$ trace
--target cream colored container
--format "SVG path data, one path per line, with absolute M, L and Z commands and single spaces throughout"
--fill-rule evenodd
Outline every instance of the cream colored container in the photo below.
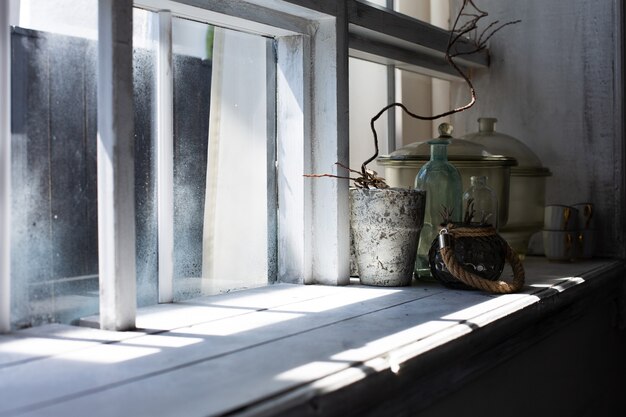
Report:
M 518 139 L 495 131 L 496 118 L 479 118 L 479 132 L 463 135 L 463 139 L 485 146 L 491 152 L 497 154 L 515 158 L 519 165 L 511 168 L 510 191 L 508 205 L 508 223 L 500 229 L 500 233 L 515 250 L 522 256 L 526 254 L 530 237 L 535 233 L 542 229 L 545 203 L 546 178 L 551 175 L 550 169 L 542 166 L 541 162 L 534 152 Z

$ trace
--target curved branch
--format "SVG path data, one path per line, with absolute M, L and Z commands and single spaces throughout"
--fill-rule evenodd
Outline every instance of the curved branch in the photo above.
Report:
M 489 14 L 474 5 L 474 0 L 463 0 L 463 3 L 454 21 L 449 37 L 445 53 L 445 59 L 467 84 L 470 94 L 470 101 L 463 106 L 432 116 L 424 116 L 411 112 L 404 104 L 397 102 L 386 105 L 371 119 L 370 126 L 373 134 L 375 153 L 362 164 L 360 172 L 338 163 L 336 164 L 360 176 L 355 178 L 330 174 L 313 174 L 304 176 L 311 177 L 326 177 L 346 179 L 352 180 L 357 188 L 388 188 L 383 178 L 377 176 L 376 172 L 367 169 L 367 165 L 379 157 L 379 143 L 375 123 L 386 111 L 394 107 L 399 107 L 410 116 L 416 119 L 428 121 L 434 120 L 467 110 L 476 103 L 476 92 L 469 75 L 463 71 L 453 58 L 460 56 L 473 54 L 485 49 L 487 41 L 496 33 L 504 27 L 520 22 L 519 20 L 509 22 L 502 24 L 496 21 L 488 25 L 479 35 L 474 38 L 474 47 L 464 51 L 452 51 L 454 46 L 464 37 L 469 37 L 469 33 L 478 29 L 478 22 Z M 469 5 L 474 11 L 465 11 Z M 461 22 L 462 19 L 468 19 L 467 21 Z
M 455 19 L 453 26 L 451 30 L 445 54 L 445 59 L 463 79 L 469 88 L 470 94 L 470 99 L 468 103 L 460 107 L 432 116 L 422 116 L 411 112 L 404 104 L 396 102 L 389 104 L 379 111 L 371 120 L 370 125 L 374 139 L 375 153 L 361 165 L 361 175 L 366 175 L 367 171 L 367 165 L 376 159 L 379 155 L 379 147 L 378 136 L 375 127 L 375 122 L 388 110 L 393 107 L 399 107 L 410 116 L 416 119 L 429 121 L 434 120 L 467 110 L 475 104 L 477 98 L 475 89 L 468 74 L 465 73 L 457 64 L 454 59 L 455 57 L 475 53 L 485 49 L 486 43 L 493 35 L 506 26 L 518 23 L 520 20 L 511 21 L 500 25 L 498 21 L 493 22 L 486 27 L 475 40 L 475 48 L 466 52 L 456 52 L 452 53 L 453 46 L 462 38 L 472 31 L 478 29 L 478 22 L 489 14 L 480 9 L 475 5 L 473 0 L 464 0 L 460 10 Z M 465 12 L 465 8 L 469 5 L 477 12 L 473 13 Z M 466 22 L 461 24 L 461 17 L 466 17 L 470 19 Z

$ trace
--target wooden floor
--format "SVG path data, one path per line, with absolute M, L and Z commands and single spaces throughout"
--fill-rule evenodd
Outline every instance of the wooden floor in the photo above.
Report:
M 140 309 L 137 321 L 138 330 L 130 332 L 112 332 L 84 327 L 49 325 L 0 336 L 0 416 L 202 416 L 232 414 L 271 415 L 315 396 L 338 389 L 381 371 L 401 372 L 403 364 L 409 360 L 525 308 L 594 279 L 615 265 L 617 261 L 594 261 L 566 264 L 552 264 L 538 257 L 525 260 L 527 286 L 523 293 L 497 296 L 475 291 L 453 291 L 434 284 L 419 284 L 403 288 L 380 288 L 352 285 L 345 287 L 280 285 Z

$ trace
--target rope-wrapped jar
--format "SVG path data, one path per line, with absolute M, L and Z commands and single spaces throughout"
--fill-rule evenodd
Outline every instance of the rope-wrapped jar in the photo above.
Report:
M 437 280 L 447 287 L 459 289 L 478 289 L 494 293 L 510 293 L 519 291 L 524 285 L 525 277 L 524 270 L 518 256 L 502 237 L 490 226 L 479 226 L 460 224 L 449 224 L 442 228 L 438 239 L 434 241 L 429 252 L 429 261 L 432 274 Z M 513 279 L 510 283 L 499 280 L 507 260 L 513 269 Z

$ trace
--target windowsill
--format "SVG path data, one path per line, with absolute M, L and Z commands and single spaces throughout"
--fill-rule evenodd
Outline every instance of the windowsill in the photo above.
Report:
M 522 293 L 496 296 L 479 292 L 450 290 L 433 283 L 402 288 L 303 286 L 283 284 L 173 304 L 152 306 L 138 310 L 137 332 L 108 332 L 91 328 L 51 325 L 19 331 L 0 337 L 0 416 L 20 414 L 54 416 L 87 415 L 174 415 L 178 416 L 217 415 L 242 412 L 247 415 L 272 415 L 288 410 L 298 416 L 307 411 L 323 414 L 341 406 L 347 394 L 367 398 L 372 389 L 394 390 L 394 385 L 433 375 L 432 384 L 454 371 L 458 385 L 481 369 L 477 361 L 452 369 L 450 361 L 461 356 L 477 358 L 507 341 L 517 340 L 515 349 L 501 349 L 490 365 L 503 360 L 558 329 L 563 321 L 546 320 L 569 306 L 602 302 L 617 293 L 626 265 L 623 261 L 599 260 L 567 264 L 552 264 L 539 257 L 525 260 L 526 286 Z M 456 388 L 448 384 L 434 387 L 423 395 L 440 396 Z

